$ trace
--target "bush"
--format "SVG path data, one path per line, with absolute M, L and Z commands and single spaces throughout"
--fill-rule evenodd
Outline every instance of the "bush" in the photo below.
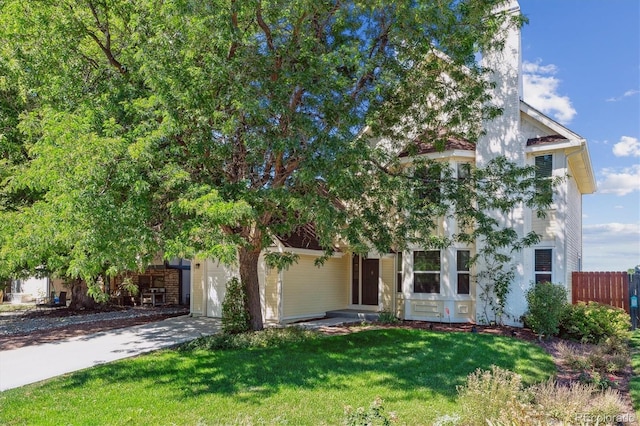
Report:
M 516 420 L 521 419 L 524 399 L 521 377 L 517 374 L 493 365 L 490 371 L 477 370 L 468 376 L 466 387 L 458 387 L 459 401 L 462 410 L 461 417 L 461 424 L 472 426 L 477 425 L 486 425 L 488 420 Z
M 388 325 L 398 324 L 400 321 L 394 313 L 390 311 L 386 310 L 379 313 L 379 315 L 378 322 L 382 324 L 390 324 Z
M 579 415 L 589 418 L 612 418 L 625 412 L 625 407 L 618 392 L 612 389 L 601 391 L 594 384 L 586 383 L 572 383 L 568 386 L 559 385 L 552 381 L 531 387 L 532 403 L 537 405 L 540 412 L 544 412 L 549 424 L 551 419 L 572 425 Z
M 560 385 L 553 381 L 542 383 L 526 388 L 522 388 L 520 376 L 512 372 L 493 366 L 491 371 L 478 370 L 469 376 L 466 386 L 458 387 L 459 403 L 462 409 L 461 418 L 456 418 L 454 424 L 469 425 L 529 425 L 552 424 L 571 424 L 581 415 L 587 418 L 612 418 L 624 412 L 625 408 L 618 392 L 612 389 L 601 390 L 594 383 L 573 383 L 568 386 Z M 455 418 L 448 415 L 447 419 Z
M 227 283 L 226 290 L 226 294 L 222 306 L 222 329 L 225 334 L 236 334 L 245 332 L 250 330 L 249 314 L 247 308 L 247 297 L 243 286 L 238 278 L 233 278 Z
M 559 325 L 567 303 L 567 292 L 564 286 L 560 284 L 554 284 L 547 282 L 537 283 L 526 292 L 526 298 L 528 305 L 528 310 L 525 316 L 525 324 L 541 337 L 542 336 L 550 337 L 559 333 Z
M 577 340 L 585 343 L 604 344 L 616 346 L 625 346 L 630 337 L 629 330 L 631 325 L 629 315 L 622 309 L 593 302 L 586 304 L 581 302 L 575 305 L 568 305 L 564 311 L 561 320 L 561 335 L 564 337 Z
M 296 343 L 313 339 L 323 338 L 321 334 L 317 332 L 303 329 L 299 327 L 288 327 L 284 328 L 271 328 L 259 331 L 237 334 L 218 334 L 210 336 L 205 336 L 179 346 L 181 350 L 206 350 L 210 351 L 217 350 L 246 349 L 273 347 L 277 347 L 287 344 Z

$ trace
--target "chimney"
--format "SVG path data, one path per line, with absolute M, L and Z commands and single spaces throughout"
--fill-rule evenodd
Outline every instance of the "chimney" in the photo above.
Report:
M 518 136 L 520 125 L 520 102 L 522 91 L 522 69 L 520 27 L 516 19 L 520 14 L 520 8 L 517 0 L 507 0 L 498 7 L 494 13 L 504 15 L 504 20 L 498 35 L 503 41 L 502 49 L 488 50 L 482 53 L 481 65 L 491 70 L 488 77 L 494 84 L 492 104 L 502 109 L 502 115 L 493 120 L 484 123 L 485 136 L 479 141 L 477 149 L 479 166 L 496 156 L 503 155 L 519 164 L 524 164 L 524 148 Z

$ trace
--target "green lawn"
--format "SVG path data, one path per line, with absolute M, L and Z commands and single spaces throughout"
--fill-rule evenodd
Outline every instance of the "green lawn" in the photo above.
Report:
M 341 424 L 345 406 L 368 407 L 376 397 L 382 397 L 385 412 L 396 411 L 401 424 L 429 424 L 440 415 L 457 412 L 456 386 L 464 383 L 467 375 L 478 368 L 487 369 L 493 364 L 519 372 L 527 383 L 545 380 L 555 371 L 551 358 L 538 347 L 516 339 L 469 333 L 440 333 L 418 330 L 382 329 L 287 344 L 280 347 L 213 351 L 165 351 L 87 370 L 45 383 L 7 391 L 0 393 L 0 424 L 80 424 L 84 425 L 143 424 L 244 424 Z
M 636 417 L 640 419 L 640 329 L 635 331 L 632 333 L 631 344 L 631 363 L 633 371 L 633 376 L 630 382 L 630 393 L 634 409 L 636 412 Z
M 31 310 L 35 309 L 35 304 L 18 304 L 4 303 L 0 303 L 0 313 L 5 312 L 24 311 Z

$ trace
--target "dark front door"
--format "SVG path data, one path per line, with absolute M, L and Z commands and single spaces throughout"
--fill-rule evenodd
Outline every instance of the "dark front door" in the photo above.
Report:
M 378 294 L 379 272 L 379 259 L 362 259 L 362 305 L 378 305 Z

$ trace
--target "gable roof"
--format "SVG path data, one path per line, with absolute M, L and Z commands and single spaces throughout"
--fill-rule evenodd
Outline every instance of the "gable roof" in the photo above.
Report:
M 596 192 L 596 183 L 588 150 L 587 141 L 582 137 L 544 114 L 522 100 L 520 102 L 520 111 L 534 121 L 539 123 L 554 132 L 553 134 L 528 139 L 526 144 L 527 152 L 534 152 L 548 150 L 564 150 L 570 169 L 570 173 L 575 180 L 579 190 L 583 194 L 590 194 Z
M 310 224 L 306 224 L 297 228 L 297 229 L 290 234 L 285 236 L 278 236 L 277 239 L 281 242 L 284 247 L 322 251 L 323 249 L 319 242 L 314 225 Z

